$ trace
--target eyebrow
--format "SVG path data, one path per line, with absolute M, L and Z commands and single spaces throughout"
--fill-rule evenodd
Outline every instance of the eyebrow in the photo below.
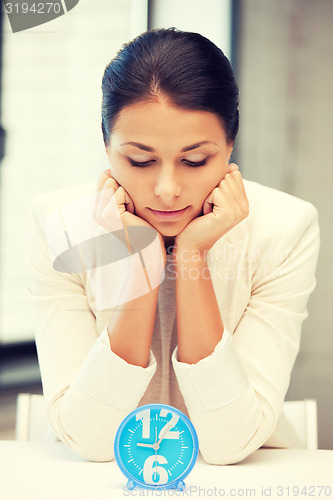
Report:
M 206 140 L 205 141 L 201 141 L 192 145 L 184 147 L 181 151 L 181 152 L 185 152 L 198 148 L 203 145 L 208 144 L 212 144 L 217 145 L 215 142 Z M 151 152 L 155 152 L 156 151 L 152 148 L 143 144 L 137 142 L 133 142 L 132 141 L 121 144 L 121 146 L 128 145 L 132 145 L 141 149 L 145 151 Z

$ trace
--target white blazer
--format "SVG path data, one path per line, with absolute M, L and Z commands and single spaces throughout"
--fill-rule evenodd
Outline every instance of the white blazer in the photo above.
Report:
M 319 249 L 319 229 L 317 212 L 313 205 L 290 195 L 251 181 L 243 180 L 250 206 L 250 215 L 217 241 L 208 254 L 208 264 L 225 330 L 222 340 L 212 355 L 192 366 L 178 361 L 176 348 L 172 355 L 172 364 L 188 413 L 196 428 L 203 457 L 209 463 L 222 464 L 238 462 L 261 446 L 293 447 L 298 445 L 281 412 L 292 369 L 299 350 L 302 322 L 307 316 L 307 301 L 316 284 L 315 273 Z M 30 242 L 27 256 L 29 289 L 36 313 L 36 340 L 44 390 L 51 424 L 59 437 L 74 451 L 92 460 L 111 460 L 113 456 L 113 439 L 119 423 L 126 414 L 137 406 L 146 392 L 156 370 L 156 360 L 153 351 L 147 368 L 129 365 L 111 351 L 107 337 L 106 327 L 120 300 L 118 291 L 126 282 L 126 271 L 121 260 L 111 263 L 107 283 L 112 283 L 106 295 L 109 302 L 97 299 L 92 277 L 95 271 L 71 269 L 66 273 L 55 270 L 53 264 L 56 257 L 85 240 L 87 234 L 97 235 L 89 203 L 70 213 L 64 208 L 79 200 L 93 200 L 95 183 L 45 193 L 35 200 L 30 219 Z M 118 295 L 110 299 L 116 289 Z

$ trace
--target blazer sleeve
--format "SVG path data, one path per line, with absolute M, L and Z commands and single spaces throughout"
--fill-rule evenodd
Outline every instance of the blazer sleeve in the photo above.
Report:
M 29 231 L 28 248 L 26 256 L 28 277 L 28 289 L 34 309 L 36 343 L 44 393 L 49 421 L 57 436 L 71 449 L 77 454 L 94 461 L 107 461 L 113 459 L 113 446 L 115 434 L 120 423 L 127 414 L 137 406 L 156 370 L 156 361 L 151 351 L 148 367 L 144 368 L 128 364 L 110 349 L 106 326 L 98 336 L 95 316 L 89 306 L 83 282 L 82 275 L 54 271 L 48 250 L 43 221 L 43 202 L 38 197 L 34 203 L 29 219 Z
M 319 231 L 317 210 L 309 203 L 303 203 L 303 208 L 292 217 L 284 229 L 279 231 L 273 244 L 276 255 L 284 255 L 280 260 L 264 259 L 253 275 L 251 296 L 248 304 L 232 335 L 225 329 L 226 338 L 222 344 L 223 338 L 210 356 L 192 365 L 177 361 L 177 348 L 172 355 L 173 365 L 185 403 L 198 434 L 200 450 L 206 462 L 219 465 L 237 463 L 262 446 L 273 432 L 282 411 L 283 403 L 290 381 L 290 375 L 299 349 L 302 323 L 307 316 L 307 304 L 309 296 L 316 284 L 315 273 L 319 250 Z

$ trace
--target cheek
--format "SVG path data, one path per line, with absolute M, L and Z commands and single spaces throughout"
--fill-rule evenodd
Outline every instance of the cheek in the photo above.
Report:
M 108 159 L 110 164 L 110 168 L 112 177 L 122 186 L 127 190 L 125 186 L 130 186 L 131 182 L 131 172 L 127 163 L 124 157 L 116 152 L 108 154 Z
M 125 189 L 132 198 L 134 202 L 134 198 L 136 193 L 139 189 L 140 185 L 140 177 L 135 170 L 129 168 L 128 166 L 122 158 L 115 157 L 110 163 L 110 168 L 112 177 Z
M 210 191 L 218 185 L 225 176 L 228 171 L 228 161 L 224 158 L 223 158 L 218 161 L 214 163 L 212 170 L 208 176 L 207 174 L 208 181 L 206 181 L 206 186 L 211 189 L 210 190 Z
M 216 171 L 209 173 L 211 174 L 206 175 L 200 180 L 195 191 L 196 193 L 196 197 L 198 202 L 203 203 L 206 198 L 209 194 L 219 183 L 225 175 L 226 172 L 220 168 Z M 193 193 L 194 195 L 194 190 Z

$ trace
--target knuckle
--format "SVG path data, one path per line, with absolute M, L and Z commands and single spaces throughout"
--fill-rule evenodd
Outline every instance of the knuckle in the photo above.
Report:
M 107 177 L 111 178 L 109 177 L 111 177 L 110 170 L 111 169 L 107 169 L 103 171 L 102 176 Z

